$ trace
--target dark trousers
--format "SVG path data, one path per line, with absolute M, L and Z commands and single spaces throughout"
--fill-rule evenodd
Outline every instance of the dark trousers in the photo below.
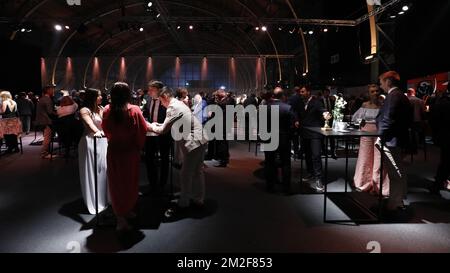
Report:
M 316 179 L 322 179 L 322 161 L 321 157 L 322 153 L 322 138 L 302 138 L 302 148 L 305 154 L 307 172 L 311 175 Z
M 450 176 L 450 144 L 448 143 L 443 143 L 445 144 L 441 144 L 440 162 L 439 163 L 436 175 L 436 179 L 437 187 L 441 188 L 444 182 L 448 180 Z M 446 141 L 448 140 L 443 140 Z
M 292 143 L 293 147 L 292 148 L 296 157 L 300 154 L 300 138 L 298 133 L 293 134 Z
M 169 171 L 169 161 L 171 142 L 171 138 L 167 136 L 150 136 L 152 137 L 147 137 L 145 145 L 145 155 L 147 170 L 147 175 L 150 187 L 150 190 L 161 189 L 166 185 L 168 177 Z M 158 156 L 159 155 L 160 163 L 158 166 Z
M 222 163 L 224 163 L 228 164 L 230 155 L 229 152 L 229 144 L 227 140 L 216 140 L 216 159 Z
M 208 148 L 206 157 L 209 159 L 216 159 L 216 141 L 215 139 L 208 141 Z
M 269 189 L 273 189 L 274 185 L 278 179 L 278 168 L 277 155 L 279 155 L 281 165 L 282 181 L 283 186 L 286 191 L 290 188 L 291 180 L 291 159 L 290 155 L 291 151 L 291 143 L 289 137 L 285 136 L 280 136 L 280 145 L 276 151 L 265 152 L 265 160 L 264 169 L 266 182 Z
M 31 122 L 31 115 L 25 115 L 20 117 L 22 123 L 23 131 L 24 133 L 28 134 L 30 132 Z

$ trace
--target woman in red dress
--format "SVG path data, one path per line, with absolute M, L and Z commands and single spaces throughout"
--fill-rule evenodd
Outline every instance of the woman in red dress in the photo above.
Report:
M 139 178 L 140 152 L 144 146 L 147 129 L 147 124 L 138 106 L 134 106 L 129 103 L 131 99 L 131 92 L 127 84 L 119 82 L 114 85 L 111 91 L 111 104 L 106 107 L 104 111 L 102 127 L 108 140 L 107 161 L 107 172 L 110 194 L 113 210 L 117 218 L 117 230 L 121 231 L 132 229 L 126 220 L 136 217 L 133 211 L 137 202 L 138 196 Z

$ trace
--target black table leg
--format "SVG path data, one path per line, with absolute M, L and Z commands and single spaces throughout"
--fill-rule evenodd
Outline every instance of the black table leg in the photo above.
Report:
M 327 153 L 326 151 L 325 155 L 325 159 L 324 178 L 324 182 L 323 180 L 324 188 L 324 213 L 323 218 L 324 216 L 324 222 L 327 222 L 326 218 L 327 202 L 327 197 L 328 185 L 327 187 L 328 179 L 328 152 Z M 328 151 L 328 141 L 328 137 L 325 137 L 325 149 Z
M 345 193 L 349 192 L 348 191 L 348 186 L 347 188 L 348 180 L 348 173 L 349 153 L 348 142 L 348 138 L 346 138 L 345 141 L 345 155 L 346 159 L 345 168 Z
M 380 184 L 379 201 L 378 199 L 379 205 L 378 218 L 378 222 L 381 222 L 382 217 L 383 199 L 383 177 L 384 163 L 384 159 L 383 155 L 384 151 L 384 144 L 382 140 L 381 142 L 380 161 Z

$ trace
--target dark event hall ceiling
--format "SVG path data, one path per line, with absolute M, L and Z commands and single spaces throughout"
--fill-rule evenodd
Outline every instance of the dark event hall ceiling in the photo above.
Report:
M 366 0 L 346 0 L 344 6 L 340 1 L 276 0 L 160 0 L 153 1 L 133 0 L 81 0 L 81 6 L 69 6 L 65 0 L 42 0 L 38 1 L 28 0 L 7 0 L 0 3 L 0 29 L 3 37 L 37 45 L 41 48 L 43 56 L 55 56 L 62 47 L 64 56 L 89 56 L 94 53 L 99 56 L 169 54 L 248 54 L 253 55 L 268 54 L 302 54 L 302 42 L 298 35 L 292 35 L 289 31 L 295 28 L 296 24 L 290 24 L 288 20 L 297 17 L 301 19 L 321 19 L 354 20 L 367 13 Z M 268 32 L 256 31 L 254 27 L 267 25 Z M 64 27 L 62 31 L 54 31 L 57 23 Z M 152 2 L 152 7 L 148 8 L 148 2 Z M 193 25 L 193 30 L 189 30 L 189 25 Z

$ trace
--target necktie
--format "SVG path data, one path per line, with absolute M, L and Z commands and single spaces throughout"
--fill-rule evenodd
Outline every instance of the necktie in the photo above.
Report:
M 157 101 L 157 99 L 153 99 L 152 102 L 152 106 L 150 112 L 150 121 L 153 122 L 154 122 L 155 115 L 154 113 Z

